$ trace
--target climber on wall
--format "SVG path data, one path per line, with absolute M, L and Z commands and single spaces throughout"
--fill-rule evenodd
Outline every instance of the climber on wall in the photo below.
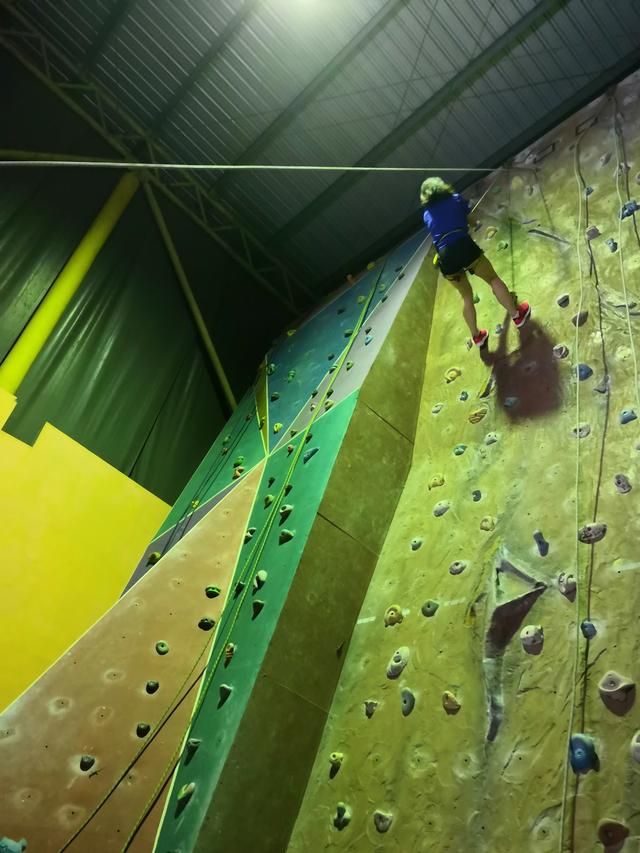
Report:
M 470 207 L 468 202 L 448 184 L 438 177 L 429 177 L 422 183 L 420 191 L 420 202 L 424 206 L 423 221 L 432 238 L 437 254 L 439 267 L 444 277 L 453 283 L 463 299 L 463 315 L 471 333 L 475 345 L 481 347 L 487 344 L 488 334 L 487 329 L 478 329 L 472 289 L 466 272 L 477 275 L 489 284 L 496 298 L 509 314 L 518 329 L 522 328 L 530 316 L 531 310 L 527 301 L 516 306 L 508 289 L 480 248 L 469 235 Z

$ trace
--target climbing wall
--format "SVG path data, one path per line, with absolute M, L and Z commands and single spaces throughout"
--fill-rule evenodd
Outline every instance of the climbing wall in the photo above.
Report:
M 307 714 L 309 723 L 295 746 L 296 774 L 283 763 L 280 771 L 288 791 L 272 830 L 272 850 L 281 849 L 289 836 L 343 660 L 342 656 L 408 469 L 434 291 L 424 285 L 436 276 L 427 258 L 428 242 L 421 233 L 375 263 L 295 327 L 285 331 L 259 368 L 257 377 L 135 568 L 119 602 L 0 717 L 0 837 L 26 838 L 31 848 L 39 850 L 151 850 L 157 835 L 158 849 L 234 848 L 251 849 L 238 833 L 256 831 L 253 825 L 217 803 L 232 789 L 245 788 L 256 754 L 237 760 L 257 728 L 246 720 L 272 712 L 278 721 Z M 342 613 L 330 631 L 312 632 L 308 627 L 325 605 L 327 594 L 313 587 L 324 577 L 336 592 L 345 564 L 351 567 Z M 296 666 L 279 672 L 293 623 L 300 633 Z M 285 755 L 291 737 L 276 723 L 269 728 L 270 747 Z M 394 393 L 379 395 L 379 377 L 398 369 Z M 378 463 L 374 470 L 353 460 L 374 447 Z M 281 790 L 265 768 L 266 799 Z M 363 514 L 358 501 L 371 501 L 371 512 Z
M 480 202 L 476 235 L 506 282 L 533 306 L 533 318 L 519 335 L 482 281 L 473 280 L 480 322 L 490 330 L 488 351 L 466 350 L 458 295 L 442 278 L 438 287 L 412 466 L 361 610 L 289 847 L 291 853 L 328 850 L 459 851 L 638 851 L 640 847 L 640 713 L 635 698 L 639 667 L 638 455 L 640 451 L 637 348 L 640 328 L 640 249 L 635 200 L 640 197 L 640 74 L 636 74 L 584 109 L 467 194 Z

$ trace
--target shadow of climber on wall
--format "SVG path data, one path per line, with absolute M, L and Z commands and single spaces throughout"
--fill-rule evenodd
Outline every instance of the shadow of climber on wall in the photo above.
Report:
M 542 416 L 558 409 L 563 401 L 558 372 L 558 360 L 553 351 L 553 343 L 540 325 L 532 319 L 520 333 L 520 347 L 515 351 L 507 352 L 507 336 L 509 328 L 509 317 L 505 315 L 496 351 L 491 351 L 486 347 L 480 350 L 480 357 L 485 364 L 492 369 L 492 378 L 497 399 L 509 419 L 515 421 Z

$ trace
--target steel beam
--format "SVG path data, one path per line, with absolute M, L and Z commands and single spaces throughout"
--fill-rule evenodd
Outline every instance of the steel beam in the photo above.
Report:
M 169 162 L 173 157 L 172 152 L 152 138 L 117 102 L 115 98 L 95 82 L 84 79 L 63 52 L 45 38 L 25 15 L 12 5 L 11 0 L 0 0 L 0 9 L 4 9 L 12 25 L 0 28 L 0 44 L 105 139 L 123 160 L 135 160 L 134 150 L 144 145 L 146 162 Z M 150 173 L 153 184 L 176 204 L 285 308 L 290 315 L 297 316 L 303 306 L 315 300 L 315 294 L 305 285 L 292 275 L 283 262 L 272 254 L 235 215 L 225 203 L 215 198 L 196 176 L 186 169 L 164 173 L 160 170 Z
M 189 74 L 176 89 L 155 119 L 149 129 L 151 133 L 158 133 L 167 122 L 173 112 L 211 64 L 220 51 L 247 19 L 254 10 L 258 4 L 259 0 L 245 0 L 244 5 L 233 17 L 216 37 Z
M 520 40 L 539 27 L 565 5 L 568 0 L 542 0 L 456 75 L 433 94 L 426 101 L 359 159 L 354 166 L 375 166 L 396 150 L 415 132 L 455 99 L 502 56 L 510 52 Z M 338 178 L 275 233 L 268 242 L 271 247 L 280 246 L 301 230 L 305 225 L 321 213 L 338 198 L 362 180 L 366 173 L 348 172 Z
M 131 10 L 137 0 L 120 0 L 115 5 L 107 17 L 102 28 L 95 39 L 89 47 L 82 62 L 82 70 L 86 73 L 90 73 L 95 66 L 100 55 L 108 45 L 112 37 L 119 27 L 121 23 Z
M 327 64 L 268 126 L 253 143 L 248 146 L 236 159 L 235 163 L 252 163 L 268 147 L 275 138 L 283 133 L 306 107 L 336 76 L 345 66 L 380 30 L 396 13 L 400 7 L 405 5 L 409 0 L 388 0 L 367 23 Z M 221 193 L 233 178 L 231 174 L 221 176 L 214 185 L 214 190 Z

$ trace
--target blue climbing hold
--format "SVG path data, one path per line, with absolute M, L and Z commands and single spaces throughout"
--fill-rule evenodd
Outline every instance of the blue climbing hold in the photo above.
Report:
M 368 333 L 365 337 L 365 345 L 367 345 L 371 343 L 373 339 L 371 335 L 369 334 Z
M 606 241 L 606 244 L 609 248 L 612 253 L 616 252 L 618 247 L 618 245 L 616 241 L 612 238 L 608 238 Z
M 577 374 L 580 381 L 586 380 L 593 375 L 593 370 L 586 364 L 580 363 L 577 368 Z
M 472 499 L 475 503 L 476 502 L 480 501 L 482 496 L 480 490 L 474 490 L 472 493 Z
M 536 530 L 533 535 L 534 540 L 536 543 L 540 556 L 544 557 L 547 556 L 549 549 L 549 543 L 545 540 L 543 535 L 540 530 Z
M 319 450 L 319 448 L 315 447 L 311 448 L 304 452 L 303 457 L 303 464 L 306 464 Z
M 469 396 L 467 391 L 462 391 L 459 396 L 459 399 L 460 401 L 464 401 L 468 400 L 468 396 Z
M 599 770 L 599 760 L 595 748 L 595 742 L 590 736 L 580 733 L 572 734 L 570 739 L 569 756 L 572 769 L 575 773 L 581 774 L 585 774 L 591 770 Z
M 583 620 L 580 625 L 581 632 L 586 639 L 591 639 L 596 636 L 597 632 L 595 625 L 589 620 Z
M 458 444 L 454 449 L 454 455 L 459 456 L 463 455 L 467 449 L 467 445 L 462 444 Z
M 626 424 L 638 418 L 634 410 L 630 409 L 625 409 L 620 413 L 619 420 L 622 425 Z
M 594 192 L 593 187 L 589 185 L 585 187 L 585 196 L 589 197 L 588 196 Z
M 15 841 L 5 836 L 0 839 L 0 853 L 22 853 L 28 846 L 26 839 L 20 839 L 19 841 Z
M 505 398 L 504 403 L 505 408 L 513 408 L 519 403 L 519 398 L 514 396 L 510 396 Z
M 640 210 L 640 207 L 635 200 L 629 200 L 623 204 L 619 216 L 621 220 L 628 217 L 632 216 L 636 211 Z
M 417 551 L 421 546 L 423 544 L 423 540 L 420 538 L 414 538 L 411 542 L 411 548 L 413 551 Z

